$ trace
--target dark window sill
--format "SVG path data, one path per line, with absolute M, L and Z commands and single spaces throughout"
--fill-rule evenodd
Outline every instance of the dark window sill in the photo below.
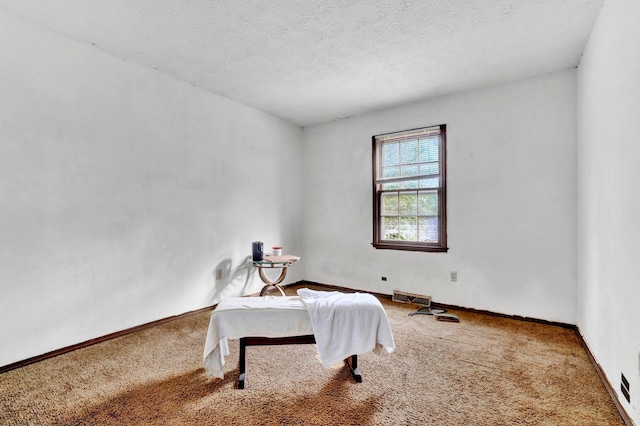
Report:
M 447 252 L 449 247 L 445 247 L 434 245 L 415 243 L 389 242 L 375 242 L 371 245 L 377 249 L 382 249 L 399 250 L 410 251 L 433 252 Z

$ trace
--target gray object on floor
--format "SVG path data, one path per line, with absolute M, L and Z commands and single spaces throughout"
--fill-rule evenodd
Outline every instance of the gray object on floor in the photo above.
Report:
M 436 318 L 436 320 L 442 321 L 453 322 L 460 322 L 459 318 L 458 318 L 457 314 L 453 313 L 433 313 Z
M 417 314 L 424 315 L 430 315 L 441 314 L 446 313 L 444 309 L 433 308 L 429 307 L 423 307 L 419 309 L 415 312 L 407 314 L 410 316 L 419 315 Z

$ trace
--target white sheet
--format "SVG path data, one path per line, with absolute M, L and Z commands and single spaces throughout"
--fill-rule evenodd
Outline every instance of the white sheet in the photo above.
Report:
M 238 339 L 242 337 L 287 337 L 314 334 L 306 308 L 298 296 L 283 297 L 279 296 L 266 296 L 264 297 L 236 297 L 226 299 L 220 302 L 212 314 L 206 339 L 203 357 L 203 364 L 208 374 L 218 378 L 223 378 L 223 368 L 225 361 L 225 356 L 229 355 L 228 339 Z
M 380 301 L 375 296 L 364 293 L 357 293 L 349 294 L 336 292 L 316 291 L 304 288 L 297 291 L 308 311 L 322 364 L 327 368 L 336 363 L 341 361 L 354 354 L 361 354 L 371 351 L 380 354 L 384 349 L 388 353 L 394 352 L 395 346 L 391 329 L 388 319 Z
M 223 369 L 225 358 L 229 354 L 228 339 L 238 339 L 244 337 L 285 337 L 315 334 L 320 358 L 324 366 L 328 367 L 355 354 L 362 354 L 373 350 L 378 354 L 384 349 L 391 354 L 395 348 L 389 323 L 381 303 L 372 295 L 360 293 L 346 294 L 335 292 L 317 292 L 307 289 L 299 289 L 305 297 L 304 304 L 302 297 L 294 296 L 235 297 L 226 299 L 219 303 L 211 316 L 203 354 L 203 364 L 208 375 L 219 378 L 224 378 Z M 315 325 L 311 317 L 312 312 L 316 316 Z

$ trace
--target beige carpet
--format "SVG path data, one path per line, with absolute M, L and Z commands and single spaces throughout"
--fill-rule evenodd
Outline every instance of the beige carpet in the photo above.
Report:
M 93 424 L 136 425 L 463 425 L 623 425 L 621 419 L 574 332 L 563 328 L 459 311 L 460 323 L 438 322 L 431 316 L 407 316 L 416 308 L 383 300 L 394 334 L 397 350 L 393 355 L 364 354 L 358 358 L 364 382 L 356 384 L 344 366 L 324 369 L 316 357 L 315 345 L 249 347 L 247 390 L 236 390 L 238 341 L 231 341 L 231 355 L 227 358 L 225 380 L 207 379 L 201 366 L 201 357 L 210 312 L 197 314 L 25 367 L 0 375 L 0 425 L 89 425 Z

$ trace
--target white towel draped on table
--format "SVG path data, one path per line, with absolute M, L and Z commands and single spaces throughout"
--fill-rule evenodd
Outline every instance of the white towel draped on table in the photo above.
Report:
M 319 355 L 323 365 L 328 368 L 332 365 L 345 359 L 351 355 L 366 353 L 370 351 L 380 354 L 384 349 L 389 354 L 395 351 L 395 347 L 392 332 L 388 319 L 380 301 L 374 295 L 363 293 L 347 293 L 319 291 L 304 288 L 297 291 L 308 311 L 314 333 Z

